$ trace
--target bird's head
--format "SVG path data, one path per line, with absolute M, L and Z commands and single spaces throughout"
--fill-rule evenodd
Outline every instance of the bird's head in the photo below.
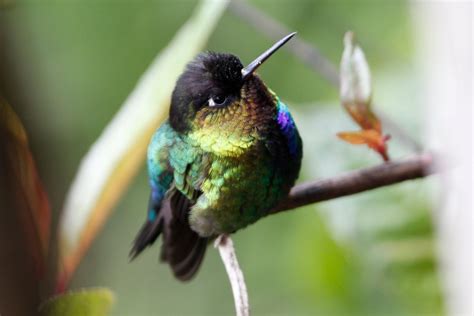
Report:
M 186 134 L 200 142 L 202 146 L 212 151 L 233 152 L 239 147 L 246 148 L 255 138 L 255 134 L 259 128 L 264 128 L 265 120 L 269 120 L 275 113 L 275 97 L 254 72 L 259 66 L 297 33 L 291 33 L 276 43 L 247 66 L 243 66 L 239 58 L 232 54 L 208 52 L 199 54 L 195 59 L 188 64 L 185 70 L 178 80 L 172 95 L 169 121 L 171 125 L 177 132 Z

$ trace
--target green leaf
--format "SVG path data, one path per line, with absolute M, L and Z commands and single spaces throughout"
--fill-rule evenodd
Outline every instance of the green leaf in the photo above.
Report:
M 95 288 L 93 289 L 85 289 L 56 296 L 43 303 L 40 307 L 40 316 L 97 316 L 108 315 L 114 302 L 114 295 L 108 288 Z
M 181 28 L 169 44 L 156 58 L 145 72 L 128 98 L 83 159 L 67 196 L 59 226 L 59 248 L 60 271 L 57 288 L 60 292 L 67 287 L 69 280 L 87 249 L 109 216 L 111 211 L 144 161 L 147 146 L 153 132 L 167 118 L 171 94 L 177 79 L 186 65 L 204 46 L 227 5 L 228 1 L 202 0 L 191 17 Z

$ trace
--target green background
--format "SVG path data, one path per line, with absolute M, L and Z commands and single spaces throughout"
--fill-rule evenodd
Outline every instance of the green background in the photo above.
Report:
M 430 197 L 436 189 L 434 180 L 419 180 L 308 207 L 266 218 L 233 236 L 248 286 L 252 315 L 434 315 L 443 314 L 433 242 Z M 56 220 L 64 202 L 64 198 L 82 157 L 116 112 L 156 54 L 163 49 L 192 12 L 196 2 L 186 1 L 4 1 L 0 13 L 5 32 L 3 41 L 8 43 L 7 61 L 12 77 L 6 95 L 17 110 L 29 133 L 34 154 L 51 201 Z M 143 167 L 87 254 L 74 277 L 71 288 L 105 286 L 115 291 L 116 301 L 112 315 L 230 315 L 234 313 L 231 292 L 224 269 L 216 251 L 210 247 L 200 272 L 192 282 L 183 284 L 173 279 L 168 267 L 158 263 L 159 245 L 154 246 L 132 263 L 127 260 L 132 240 L 145 217 L 149 191 Z M 342 53 L 342 38 L 345 31 L 354 30 L 371 66 L 377 109 L 383 111 L 419 141 L 423 141 L 417 74 L 413 48 L 413 31 L 409 4 L 396 1 L 280 1 L 260 0 L 250 2 L 298 33 L 299 37 L 318 47 L 333 62 L 338 64 Z M 343 143 L 335 137 L 336 132 L 357 129 L 339 105 L 337 90 L 287 51 L 280 51 L 259 72 L 268 85 L 290 105 L 305 143 L 302 179 L 315 179 L 378 163 L 381 159 L 368 150 Z M 274 42 L 228 11 L 224 15 L 210 39 L 207 49 L 235 53 L 246 64 Z M 408 155 L 409 151 L 395 138 L 390 143 L 390 153 L 394 158 Z

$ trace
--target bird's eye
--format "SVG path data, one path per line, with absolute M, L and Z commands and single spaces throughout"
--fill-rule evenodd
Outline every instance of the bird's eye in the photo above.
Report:
M 226 102 L 227 98 L 226 96 L 221 95 L 217 95 L 212 97 L 209 99 L 209 105 L 210 107 L 223 105 Z

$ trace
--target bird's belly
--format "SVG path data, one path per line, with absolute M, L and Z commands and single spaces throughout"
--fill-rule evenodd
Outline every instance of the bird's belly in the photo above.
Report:
M 201 188 L 203 192 L 192 209 L 189 218 L 191 227 L 202 236 L 210 236 L 225 233 L 232 233 L 256 221 L 267 214 L 270 209 L 279 201 L 281 197 L 286 196 L 289 187 L 281 168 L 274 166 L 271 157 L 248 156 L 245 160 L 234 161 L 230 159 L 213 161 L 207 178 L 203 183 Z

